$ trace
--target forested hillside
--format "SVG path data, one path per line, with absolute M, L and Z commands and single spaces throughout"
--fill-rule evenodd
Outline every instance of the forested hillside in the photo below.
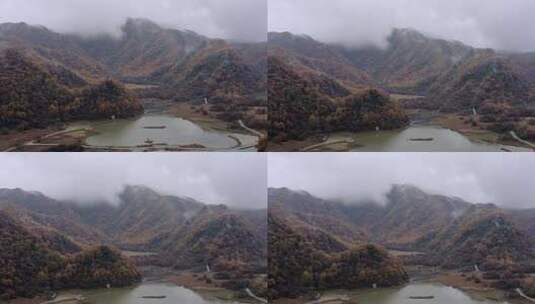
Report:
M 110 246 L 129 251 L 152 252 L 150 259 L 135 260 L 143 265 L 148 264 L 169 267 L 178 271 L 196 271 L 210 267 L 212 271 L 224 273 L 231 285 L 234 281 L 249 284 L 246 279 L 266 272 L 267 240 L 267 219 L 265 210 L 235 210 L 223 205 L 208 205 L 189 198 L 164 195 L 144 186 L 127 186 L 119 195 L 119 205 L 102 202 L 86 205 L 55 200 L 37 192 L 29 192 L 19 189 L 0 189 L 0 211 L 9 223 L 5 247 L 14 239 L 24 239 L 24 247 L 13 247 L 26 252 L 28 262 L 32 260 L 30 247 L 38 251 L 39 257 L 36 261 L 41 263 L 30 271 L 31 276 L 47 267 L 59 267 L 61 272 L 45 271 L 47 283 L 42 288 L 31 282 L 32 294 L 65 288 L 89 288 L 107 286 L 124 286 L 139 278 L 139 274 L 121 254 Z M 9 277 L 27 275 L 27 272 L 19 273 L 16 268 L 10 268 Z M 4 252 L 11 263 L 19 263 L 13 252 Z M 28 296 L 18 291 L 9 296 Z M 56 260 L 59 265 L 48 265 Z
M 124 118 L 139 114 L 142 110 L 140 103 L 132 95 L 186 102 L 200 106 L 207 101 L 211 105 L 205 114 L 229 122 L 235 122 L 241 119 L 249 125 L 263 129 L 266 124 L 266 43 L 235 44 L 218 39 L 211 39 L 190 31 L 164 28 L 149 20 L 129 18 L 121 28 L 122 35 L 118 37 L 99 35 L 88 37 L 57 33 L 40 26 L 31 26 L 24 23 L 0 23 L 0 79 L 3 89 L 0 93 L 0 128 L 11 129 L 41 128 L 56 123 L 76 119 Z
M 374 89 L 354 91 L 345 87 L 337 81 L 326 76 L 313 73 L 300 73 L 284 62 L 281 58 L 269 56 L 268 74 L 269 84 L 268 90 L 269 124 L 270 122 L 269 135 L 271 140 L 276 141 L 291 139 L 302 139 L 308 135 L 320 132 L 349 131 L 362 131 L 380 129 L 393 129 L 402 127 L 408 123 L 408 118 L 398 105 L 387 96 Z
M 396 185 L 388 192 L 386 206 L 376 203 L 374 207 L 367 202 L 348 205 L 334 201 L 322 200 L 309 195 L 285 189 L 271 189 L 269 197 L 270 208 L 277 210 L 297 226 L 306 225 L 316 227 L 329 234 L 336 236 L 342 243 L 350 243 L 372 241 L 394 249 L 427 252 L 433 263 L 452 268 L 469 266 L 475 263 L 496 266 L 496 264 L 508 265 L 528 260 L 535 256 L 535 241 L 529 233 L 529 228 L 524 221 L 518 218 L 518 212 L 500 209 L 494 205 L 472 204 L 457 198 L 430 194 L 412 186 Z
M 387 194 L 385 203 L 365 201 L 343 202 L 321 199 L 302 191 L 294 191 L 285 188 L 269 190 L 269 242 L 270 284 L 275 287 L 273 297 L 293 297 L 311 290 L 366 287 L 373 283 L 389 286 L 402 283 L 404 278 L 401 264 L 392 260 L 382 246 L 389 251 L 406 253 L 398 257 L 405 266 L 432 267 L 452 271 L 471 272 L 475 267 L 481 271 L 487 284 L 500 289 L 509 290 L 522 286 L 531 293 L 530 281 L 527 275 L 533 268 L 532 262 L 535 257 L 535 240 L 531 232 L 532 209 L 524 211 L 503 209 L 491 204 L 473 204 L 454 197 L 431 194 L 409 185 L 394 185 Z
M 400 262 L 379 247 L 363 243 L 346 247 L 337 241 L 334 236 L 325 235 L 326 239 L 317 242 L 304 230 L 297 230 L 294 223 L 287 221 L 271 210 L 268 218 L 269 222 L 268 240 L 270 249 L 268 257 L 270 298 L 275 299 L 281 297 L 295 297 L 308 292 L 326 289 L 341 289 L 369 288 L 374 285 L 382 287 L 389 287 L 403 284 L 408 281 L 408 277 Z M 318 244 L 330 244 L 339 244 L 332 247 L 318 247 Z
M 17 297 L 31 297 L 44 292 L 67 288 L 106 287 L 108 283 L 113 286 L 127 286 L 139 281 L 141 277 L 135 268 L 117 252 L 110 248 L 104 246 L 72 255 L 63 255 L 47 246 L 4 212 L 0 211 L 0 264 L 0 299 L 9 299 Z
M 394 29 L 387 39 L 387 45 L 382 48 L 370 46 L 351 47 L 319 42 L 310 37 L 288 33 L 269 33 L 269 46 L 268 95 L 274 105 L 269 109 L 270 117 L 274 117 L 275 124 L 270 121 L 270 130 L 273 134 L 272 140 L 303 139 L 311 133 L 341 131 L 360 131 L 370 129 L 370 125 L 376 125 L 383 129 L 398 128 L 404 125 L 403 112 L 432 111 L 433 115 L 458 115 L 475 128 L 501 134 L 506 138 L 509 131 L 514 131 L 521 137 L 529 140 L 535 136 L 533 121 L 535 102 L 534 54 L 505 53 L 490 49 L 478 49 L 459 42 L 433 38 L 411 29 Z M 333 117 L 334 108 L 344 109 L 344 103 L 334 102 L 370 89 L 378 90 L 387 98 L 390 93 L 403 101 L 401 108 L 393 105 L 369 115 L 359 115 L 354 106 L 349 106 L 354 115 Z M 337 121 L 345 121 L 335 128 L 325 128 L 327 118 Z M 370 123 L 359 122 L 371 116 Z M 345 87 L 349 92 L 345 92 L 339 87 Z M 322 112 L 317 111 L 321 104 Z M 287 130 L 283 129 L 288 124 Z
M 42 128 L 54 123 L 69 121 L 75 119 L 97 119 L 108 118 L 112 116 L 121 117 L 129 117 L 139 114 L 143 111 L 143 107 L 137 99 L 129 95 L 122 87 L 112 80 L 107 80 L 100 84 L 88 87 L 80 92 L 69 88 L 59 83 L 66 82 L 64 77 L 60 79 L 41 68 L 17 50 L 9 49 L 0 55 L 0 128 L 10 129 L 15 128 L 19 129 Z

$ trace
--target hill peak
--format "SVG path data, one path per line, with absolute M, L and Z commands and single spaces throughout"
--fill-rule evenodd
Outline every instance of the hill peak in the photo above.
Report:
M 148 34 L 160 32 L 163 28 L 155 22 L 148 19 L 142 18 L 128 18 L 125 23 L 122 27 L 122 31 L 127 34 L 132 33 L 144 33 Z

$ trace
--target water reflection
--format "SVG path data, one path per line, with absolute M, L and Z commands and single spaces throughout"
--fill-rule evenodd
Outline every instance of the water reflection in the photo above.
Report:
M 378 289 L 358 292 L 351 294 L 351 298 L 362 304 L 453 304 L 506 304 L 507 302 L 498 301 L 482 297 L 477 297 L 471 296 L 460 290 L 437 283 L 413 283 L 400 289 Z M 415 299 L 410 297 L 434 297 L 426 299 Z
M 191 121 L 175 117 L 155 114 L 147 114 L 132 120 L 119 120 L 95 123 L 92 126 L 98 134 L 88 137 L 86 143 L 92 146 L 133 147 L 144 145 L 150 143 L 158 145 L 164 144 L 172 146 L 197 144 L 210 148 L 216 148 L 227 149 L 238 146 L 239 143 L 236 138 L 244 145 L 249 144 L 254 144 L 256 141 L 256 137 L 242 134 L 235 134 L 213 130 L 207 130 Z
M 369 132 L 357 133 L 352 136 L 356 144 L 352 151 L 374 151 L 397 152 L 497 152 L 506 150 L 513 151 L 529 151 L 529 149 L 472 141 L 460 133 L 447 129 L 436 126 L 412 126 L 402 130 L 391 131 Z
M 193 291 L 175 285 L 162 283 L 145 283 L 133 288 L 123 288 L 85 291 L 83 294 L 89 304 L 144 304 L 148 303 L 167 304 L 177 304 L 181 303 L 188 304 L 200 304 L 237 303 L 235 302 L 228 302 L 216 299 L 204 298 Z M 142 297 L 154 297 L 165 296 L 165 298 L 144 298 Z

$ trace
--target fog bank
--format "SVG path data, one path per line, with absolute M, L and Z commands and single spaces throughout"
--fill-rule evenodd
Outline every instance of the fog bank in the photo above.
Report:
M 216 204 L 224 204 L 238 208 L 266 208 L 267 184 L 266 155 L 257 153 L 111 153 L 2 153 L 0 157 L 1 168 L 0 173 L 0 188 L 21 188 L 28 191 L 38 191 L 59 200 L 72 200 L 85 204 L 104 200 L 117 204 L 117 194 L 127 185 L 145 185 L 163 194 L 191 197 L 205 203 Z
M 535 208 L 535 189 L 533 185 L 535 180 L 535 156 L 530 153 L 397 153 L 324 153 L 301 154 L 281 153 L 268 156 L 268 183 L 270 187 L 285 187 L 296 190 L 304 190 L 314 195 L 328 199 L 340 199 L 351 204 L 370 199 L 380 202 L 385 202 L 385 195 L 393 184 L 411 184 L 433 193 L 459 197 L 473 203 L 494 203 L 506 208 Z

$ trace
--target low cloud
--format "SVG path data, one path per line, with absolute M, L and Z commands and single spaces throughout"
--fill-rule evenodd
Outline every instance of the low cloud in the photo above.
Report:
M 0 171 L 0 188 L 20 188 L 30 191 L 39 191 L 54 198 L 62 200 L 73 200 L 83 204 L 105 200 L 116 204 L 118 194 L 125 185 L 146 185 L 163 194 L 186 196 L 211 204 L 224 204 L 238 208 L 267 208 L 266 195 L 267 176 L 265 155 L 257 153 L 177 153 L 170 154 L 106 153 L 89 153 L 85 154 L 73 153 L 33 153 L 28 154 L 4 154 L 0 156 L 2 167 Z
M 326 153 L 324 154 L 288 154 L 270 155 L 268 161 L 268 183 L 270 187 L 286 187 L 297 190 L 305 190 L 316 196 L 328 199 L 340 199 L 350 204 L 371 199 L 380 202 L 385 202 L 385 195 L 393 184 L 412 184 L 432 193 L 460 197 L 472 203 L 492 203 L 509 208 L 535 208 L 535 188 L 533 184 L 535 177 L 535 158 L 532 154 L 468 153 L 349 153 L 337 154 Z
M 267 28 L 267 0 L 129 0 L 34 0 L 0 0 L 0 23 L 9 22 L 24 22 L 35 25 L 42 25 L 59 32 L 89 35 L 108 33 L 119 36 L 121 26 L 128 17 L 145 18 L 167 27 L 192 30 L 209 37 L 229 39 L 239 41 L 265 41 Z
M 535 9 L 535 1 L 527 0 L 416 0 L 269 0 L 269 31 L 288 31 L 300 34 L 308 34 L 315 38 L 325 42 L 342 44 L 353 47 L 372 45 L 385 47 L 388 36 L 394 28 L 412 28 L 432 36 L 452 40 L 458 40 L 473 46 L 520 51 L 535 51 L 535 20 L 532 16 Z

